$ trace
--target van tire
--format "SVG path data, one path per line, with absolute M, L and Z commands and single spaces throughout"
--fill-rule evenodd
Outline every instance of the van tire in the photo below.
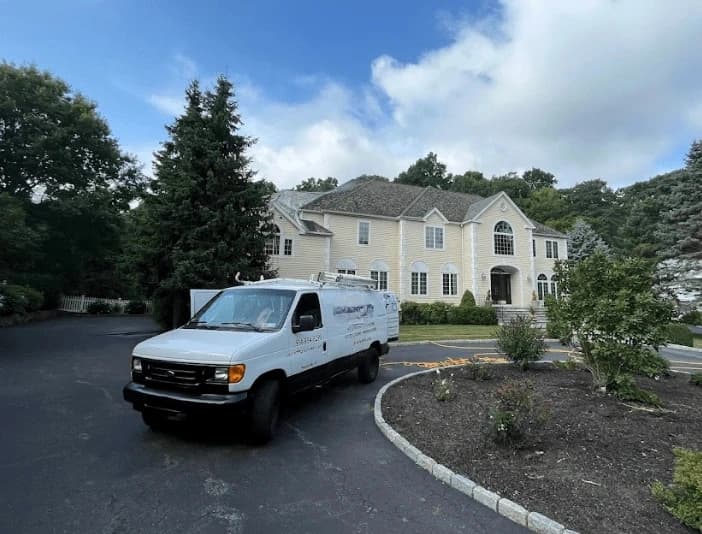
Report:
M 358 366 L 358 378 L 360 382 L 366 384 L 374 382 L 377 377 L 379 370 L 379 356 L 378 351 L 374 348 L 370 348 L 365 354 Z
M 280 410 L 280 381 L 273 379 L 266 379 L 258 384 L 255 388 L 253 394 L 250 413 L 251 436 L 256 444 L 264 444 L 270 441 L 274 437 L 278 422 Z
M 142 416 L 143 422 L 153 430 L 156 431 L 160 431 L 164 430 L 167 426 L 168 422 L 167 418 L 149 409 L 144 409 L 142 412 Z

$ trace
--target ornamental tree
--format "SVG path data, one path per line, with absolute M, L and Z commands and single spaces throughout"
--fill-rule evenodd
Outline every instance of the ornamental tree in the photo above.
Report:
M 585 364 L 592 375 L 594 386 L 598 388 L 616 389 L 618 380 L 622 375 L 640 372 L 660 364 L 660 359 L 656 353 L 658 347 L 666 341 L 667 335 L 666 329 L 672 314 L 672 304 L 658 296 L 653 289 L 654 281 L 653 269 L 649 262 L 635 258 L 614 259 L 599 251 L 579 262 L 568 261 L 557 263 L 556 268 L 561 297 L 557 300 L 551 298 L 547 303 L 547 311 L 549 320 L 569 344 L 580 346 Z

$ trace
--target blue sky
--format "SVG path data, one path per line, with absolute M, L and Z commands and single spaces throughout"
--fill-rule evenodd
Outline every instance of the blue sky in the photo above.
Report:
M 356 1 L 351 3 L 314 1 L 162 2 L 78 0 L 58 2 L 0 2 L 0 58 L 17 63 L 33 63 L 59 76 L 96 103 L 122 145 L 149 165 L 150 152 L 165 138 L 164 127 L 178 111 L 187 81 L 197 77 L 207 84 L 222 72 L 235 82 L 247 133 L 260 139 L 252 155 L 261 175 L 285 188 L 309 176 L 337 176 L 343 181 L 364 172 L 392 176 L 433 149 L 454 173 L 476 168 L 488 175 L 538 166 L 556 173 L 562 185 L 599 176 L 618 186 L 679 166 L 691 140 L 702 135 L 702 60 L 690 45 L 702 32 L 702 3 L 691 0 L 679 16 L 660 3 L 625 0 L 615 5 L 605 0 L 562 6 L 563 2 Z

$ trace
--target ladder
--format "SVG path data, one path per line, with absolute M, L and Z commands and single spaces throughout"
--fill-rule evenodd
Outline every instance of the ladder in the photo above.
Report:
M 354 287 L 370 289 L 377 289 L 378 281 L 370 278 L 355 275 L 325 272 L 319 272 L 316 278 L 316 281 L 322 283 L 334 283 L 340 286 L 349 287 Z M 315 278 L 313 274 L 311 278 Z

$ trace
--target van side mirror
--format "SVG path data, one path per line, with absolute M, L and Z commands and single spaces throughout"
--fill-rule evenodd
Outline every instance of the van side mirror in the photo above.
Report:
M 295 333 L 314 330 L 315 326 L 315 320 L 313 315 L 301 315 L 299 318 L 299 325 L 293 325 L 292 329 L 293 333 Z

